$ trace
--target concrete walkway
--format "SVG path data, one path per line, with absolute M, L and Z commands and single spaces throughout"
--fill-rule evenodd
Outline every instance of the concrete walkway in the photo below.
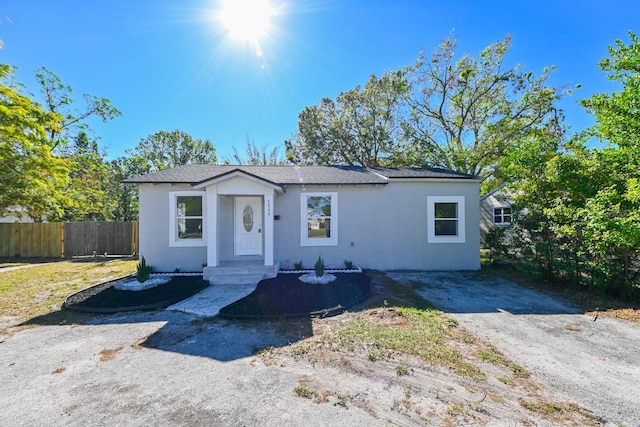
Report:
M 250 294 L 255 290 L 257 283 L 253 284 L 222 284 L 210 285 L 195 295 L 187 299 L 168 307 L 167 310 L 184 312 L 205 317 L 213 317 L 217 315 L 220 309 Z

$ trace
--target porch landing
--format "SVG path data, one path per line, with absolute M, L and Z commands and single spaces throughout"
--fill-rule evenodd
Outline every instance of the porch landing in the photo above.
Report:
M 272 278 L 277 276 L 279 269 L 279 262 L 275 262 L 273 266 L 265 266 L 263 261 L 226 261 L 222 262 L 216 267 L 204 267 L 203 272 L 203 279 L 208 280 L 210 284 L 215 285 L 256 284 L 261 280 L 268 278 Z

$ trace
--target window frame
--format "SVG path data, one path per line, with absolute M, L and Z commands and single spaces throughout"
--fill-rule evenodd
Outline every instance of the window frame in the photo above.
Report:
M 427 239 L 428 243 L 466 243 L 465 221 L 465 196 L 427 196 Z M 457 235 L 435 235 L 435 223 L 437 219 L 435 216 L 435 205 L 438 203 L 457 203 L 457 216 L 455 220 L 457 221 Z
M 300 246 L 338 246 L 338 192 L 304 192 L 300 194 Z M 331 208 L 330 225 L 330 237 L 326 238 L 310 238 L 308 235 L 308 221 L 309 219 L 307 209 L 308 206 L 307 201 L 309 197 L 330 197 Z
M 510 218 L 510 222 L 506 222 L 504 221 L 505 215 L 504 210 L 508 208 L 511 212 L 511 206 L 499 206 L 495 207 L 494 205 L 493 210 L 493 224 L 497 226 L 507 226 L 511 224 L 512 216 L 512 212 L 506 215 Z M 497 222 L 496 219 L 497 216 L 501 216 L 502 220 L 501 222 Z M 497 215 L 495 210 L 500 210 L 501 213 Z
M 200 191 L 174 191 L 169 193 L 170 212 L 169 231 L 169 247 L 201 247 L 206 246 L 206 233 L 207 229 L 206 222 L 206 192 Z M 200 218 L 202 219 L 202 237 L 194 239 L 182 239 L 178 237 L 177 232 L 178 211 L 177 200 L 178 197 L 184 197 L 186 196 L 198 196 L 202 198 L 202 216 L 196 216 L 184 217 L 189 219 Z

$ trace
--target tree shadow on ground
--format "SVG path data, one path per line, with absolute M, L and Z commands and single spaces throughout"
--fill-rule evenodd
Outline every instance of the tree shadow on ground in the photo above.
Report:
M 252 310 L 250 319 L 239 319 L 227 320 L 216 317 L 204 317 L 163 309 L 110 314 L 90 313 L 63 309 L 30 319 L 18 326 L 24 328 L 37 325 L 77 326 L 88 326 L 117 325 L 122 327 L 124 333 L 137 334 L 143 329 L 146 333 L 137 339 L 135 345 L 145 348 L 179 353 L 187 355 L 205 357 L 221 361 L 229 361 L 254 355 L 265 348 L 286 346 L 313 335 L 313 327 L 312 316 L 301 314 L 303 310 L 315 310 L 323 304 L 341 307 L 324 315 L 342 313 L 349 306 L 361 302 L 369 293 L 368 278 L 366 278 L 367 288 L 364 294 L 361 287 L 354 288 L 353 294 L 345 294 L 346 286 L 338 292 L 333 292 L 323 285 L 312 285 L 319 293 L 317 297 L 302 298 L 295 292 L 304 287 L 301 282 L 298 290 L 282 285 L 289 290 L 280 295 L 272 280 L 263 288 L 268 290 L 269 309 L 273 310 L 275 301 L 286 302 L 278 305 L 292 311 L 297 316 L 293 318 L 284 318 L 270 310 L 268 318 L 261 318 Z M 345 299 L 337 302 L 331 299 L 331 297 L 337 295 Z M 133 333 L 130 324 L 137 324 Z M 286 282 L 291 286 L 291 278 L 287 277 Z M 241 305 L 251 301 L 250 297 L 244 301 Z M 146 323 L 155 326 L 142 327 Z M 339 304 L 347 300 L 350 304 Z M 295 306 L 297 299 L 301 305 Z
M 289 319 L 251 320 L 226 320 L 215 317 L 202 317 L 186 313 L 167 310 L 141 311 L 111 314 L 84 313 L 63 309 L 30 319 L 13 328 L 8 329 L 9 333 L 16 332 L 34 326 L 65 326 L 74 328 L 74 339 L 93 341 L 93 334 L 101 334 L 106 341 L 122 341 L 123 337 L 133 346 L 194 356 L 205 357 L 224 362 L 254 356 L 265 348 L 285 346 L 313 335 L 312 320 L 310 316 Z M 87 333 L 81 333 L 79 328 L 84 328 Z M 106 333 L 104 326 L 109 326 Z

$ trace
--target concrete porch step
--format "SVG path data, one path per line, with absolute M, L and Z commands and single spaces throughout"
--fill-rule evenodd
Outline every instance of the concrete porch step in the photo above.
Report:
M 204 280 L 208 280 L 211 284 L 256 284 L 261 280 L 265 278 L 273 278 L 278 274 L 279 268 L 279 262 L 272 266 L 266 266 L 260 261 L 247 261 L 245 262 L 225 262 L 215 267 L 205 267 L 203 270 L 203 276 Z
M 256 284 L 265 278 L 263 274 L 258 273 L 250 274 L 223 274 L 215 273 L 208 278 L 209 283 L 213 285 L 235 285 Z

